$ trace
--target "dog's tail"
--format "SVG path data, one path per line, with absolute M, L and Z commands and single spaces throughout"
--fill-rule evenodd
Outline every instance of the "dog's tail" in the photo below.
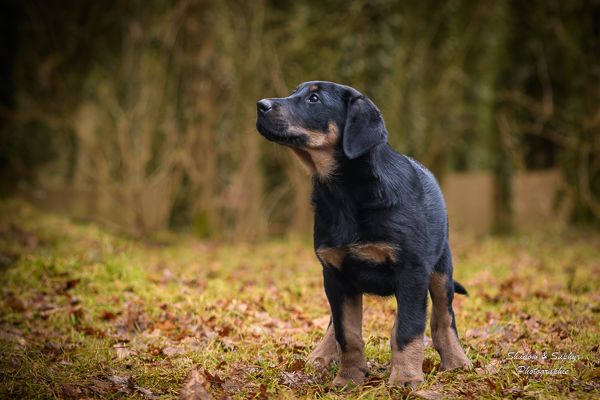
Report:
M 455 280 L 453 281 L 454 285 L 454 291 L 455 293 L 464 295 L 468 296 L 468 293 L 464 286 Z

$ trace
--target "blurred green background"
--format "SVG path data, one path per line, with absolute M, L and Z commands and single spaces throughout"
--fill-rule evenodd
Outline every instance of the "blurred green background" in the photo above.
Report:
M 1 194 L 23 196 L 50 210 L 100 222 L 134 235 L 146 236 L 170 230 L 191 232 L 200 237 L 257 241 L 268 236 L 309 235 L 312 218 L 309 202 L 310 180 L 286 150 L 264 140 L 255 130 L 255 101 L 260 98 L 286 96 L 300 81 L 331 80 L 351 85 L 371 97 L 384 114 L 393 147 L 417 158 L 435 173 L 445 190 L 452 226 L 465 231 L 502 233 L 583 225 L 597 226 L 600 219 L 600 3 L 594 0 L 550 1 L 263 1 L 159 0 L 117 1 L 58 1 L 4 0 L 1 5 L 0 152 Z

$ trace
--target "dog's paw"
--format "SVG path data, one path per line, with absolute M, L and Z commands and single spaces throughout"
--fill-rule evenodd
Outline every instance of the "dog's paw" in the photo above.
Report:
M 324 370 L 329 368 L 333 362 L 340 362 L 340 355 L 334 340 L 326 340 L 329 338 L 324 338 L 316 347 L 307 357 L 306 363 L 311 366 L 318 370 Z
M 337 387 L 341 387 L 354 385 L 358 386 L 364 384 L 367 374 L 367 370 L 363 368 L 356 367 L 352 367 L 339 371 L 333 382 L 333 386 Z
M 455 346 L 440 352 L 441 362 L 440 369 L 443 370 L 461 369 L 462 368 L 467 369 L 471 369 L 473 366 L 471 362 L 467 357 L 465 353 L 459 345 Z
M 315 354 L 311 353 L 306 360 L 306 364 L 313 367 L 317 370 L 325 370 L 329 368 L 334 362 L 339 362 L 339 356 L 337 353 L 331 354 Z
M 390 386 L 403 387 L 407 386 L 413 388 L 415 388 L 424 381 L 423 374 L 417 374 L 409 375 L 402 371 L 397 368 L 392 368 L 390 376 L 388 380 L 388 385 Z
M 473 367 L 472 362 L 464 354 L 457 355 L 453 357 L 446 357 L 446 359 L 442 359 L 440 367 L 441 370 L 464 369 L 472 369 Z

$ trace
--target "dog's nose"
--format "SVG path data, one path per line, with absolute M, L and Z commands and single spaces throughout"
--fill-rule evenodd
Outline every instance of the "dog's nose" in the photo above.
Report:
M 257 107 L 258 111 L 262 113 L 266 113 L 272 109 L 272 104 L 270 100 L 266 99 L 262 99 L 257 102 Z

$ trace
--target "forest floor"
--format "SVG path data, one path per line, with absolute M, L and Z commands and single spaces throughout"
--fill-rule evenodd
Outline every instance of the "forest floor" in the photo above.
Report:
M 113 235 L 95 225 L 46 214 L 18 201 L 0 202 L 0 273 L 2 296 L 0 304 L 0 398 L 177 398 L 191 370 L 193 378 L 186 389 L 205 399 L 208 393 L 214 398 L 468 398 L 598 398 L 600 394 L 599 324 L 600 316 L 600 235 L 587 232 L 562 232 L 500 238 L 456 235 L 452 238 L 457 279 L 469 289 L 470 297 L 456 296 L 455 305 L 459 334 L 474 368 L 468 371 L 439 371 L 439 357 L 431 346 L 427 347 L 423 367 L 427 381 L 415 391 L 385 385 L 389 372 L 389 335 L 394 317 L 394 300 L 369 297 L 365 300 L 364 333 L 370 376 L 364 386 L 343 390 L 330 387 L 337 366 L 322 374 L 305 365 L 306 356 L 323 333 L 328 321 L 328 308 L 322 285 L 321 270 L 309 244 L 301 241 L 276 241 L 255 245 L 228 245 L 176 236 L 148 243 Z M 513 353 L 540 358 L 531 360 L 517 360 Z M 540 370 L 556 372 L 535 375 Z

